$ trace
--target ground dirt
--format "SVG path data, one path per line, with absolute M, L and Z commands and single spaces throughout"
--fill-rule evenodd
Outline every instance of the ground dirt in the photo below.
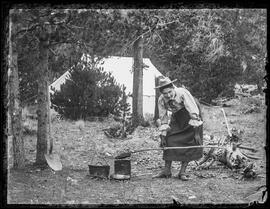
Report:
M 256 173 L 259 175 L 254 179 L 247 180 L 242 178 L 241 170 L 232 170 L 221 164 L 216 163 L 208 169 L 196 170 L 196 162 L 190 162 L 187 171 L 191 178 L 189 181 L 182 181 L 174 177 L 167 179 L 153 179 L 152 175 L 157 174 L 162 168 L 164 164 L 162 160 L 162 151 L 158 150 L 131 154 L 131 179 L 123 181 L 115 180 L 90 178 L 88 165 L 105 164 L 110 164 L 110 174 L 114 174 L 114 161 L 111 157 L 128 149 L 135 149 L 159 147 L 158 129 L 153 124 L 149 127 L 138 127 L 133 134 L 124 139 L 110 138 L 104 135 L 103 129 L 108 128 L 113 122 L 113 120 L 85 122 L 77 122 L 64 120 L 60 121 L 54 121 L 52 125 L 52 136 L 54 140 L 54 152 L 60 155 L 63 166 L 62 171 L 55 172 L 49 168 L 41 169 L 34 166 L 36 151 L 36 135 L 24 135 L 27 165 L 25 169 L 21 170 L 8 169 L 7 192 L 7 203 L 12 204 L 113 204 L 172 204 L 174 199 L 183 204 L 247 204 L 257 201 L 262 201 L 263 187 L 266 183 L 266 160 L 264 148 L 266 137 L 266 127 L 265 107 L 263 101 L 259 101 L 260 112 L 252 112 L 246 115 L 242 112 L 251 106 L 252 101 L 246 98 L 232 100 L 227 103 L 229 107 L 224 107 L 228 120 L 230 129 L 235 129 L 241 131 L 242 144 L 259 150 L 257 154 L 262 160 L 254 160 Z M 204 135 L 212 135 L 217 138 L 228 135 L 224 118 L 220 107 L 211 107 L 203 106 L 204 126 Z M 175 177 L 180 167 L 179 162 L 174 162 L 172 172 Z M 94 149 L 101 155 L 95 155 Z M 105 159 L 100 156 L 105 156 Z

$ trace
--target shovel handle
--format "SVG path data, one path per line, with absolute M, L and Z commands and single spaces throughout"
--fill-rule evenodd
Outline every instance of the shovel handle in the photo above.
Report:
M 164 147 L 164 150 L 177 149 L 185 149 L 200 148 L 222 148 L 227 149 L 224 147 L 216 146 L 202 145 L 195 145 L 197 146 L 193 146 L 181 147 Z
M 137 150 L 131 151 L 128 153 L 134 153 L 146 151 L 157 150 L 164 150 L 179 149 L 185 149 L 200 148 L 221 148 L 226 149 L 225 147 L 215 146 L 199 145 L 195 146 L 191 146 L 183 147 L 172 147 L 156 148 L 152 148 Z

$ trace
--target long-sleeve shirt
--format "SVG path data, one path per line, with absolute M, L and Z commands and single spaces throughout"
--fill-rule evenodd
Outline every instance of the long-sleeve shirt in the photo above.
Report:
M 166 135 L 167 130 L 166 130 L 169 124 L 170 118 L 168 114 L 168 111 L 174 113 L 181 109 L 185 107 L 188 112 L 189 112 L 191 120 L 201 120 L 199 116 L 199 110 L 194 98 L 187 89 L 181 87 L 173 89 L 175 90 L 175 94 L 174 98 L 169 100 L 167 99 L 162 95 L 160 95 L 158 102 L 159 113 L 159 117 L 161 124 L 162 125 L 160 130 L 162 135 Z

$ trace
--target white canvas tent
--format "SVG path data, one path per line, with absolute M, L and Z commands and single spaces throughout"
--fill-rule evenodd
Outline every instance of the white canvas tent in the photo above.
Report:
M 126 87 L 126 93 L 132 93 L 133 89 L 133 75 L 132 71 L 133 63 L 133 57 L 122 57 L 112 56 L 108 58 L 105 58 L 103 64 L 99 65 L 107 72 L 111 72 L 117 83 L 121 85 L 124 84 Z M 147 67 L 143 71 L 143 112 L 144 116 L 149 115 L 154 116 L 155 106 L 155 77 L 162 75 L 152 63 L 149 58 L 143 58 L 143 62 Z M 60 90 L 60 87 L 70 75 L 69 71 L 67 71 L 49 86 L 52 87 L 56 89 L 56 90 Z M 129 97 L 127 102 L 132 106 L 132 99 L 133 98 Z M 53 93 L 51 89 L 50 87 L 50 92 Z

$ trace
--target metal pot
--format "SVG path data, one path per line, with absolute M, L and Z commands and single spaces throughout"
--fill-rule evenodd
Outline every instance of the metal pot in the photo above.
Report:
M 108 178 L 109 176 L 110 170 L 110 166 L 108 165 L 88 165 L 89 167 L 89 175 L 90 177 L 101 178 Z
M 131 175 L 131 164 L 130 160 L 128 160 L 116 159 L 114 163 L 114 173 L 113 178 L 116 179 L 121 180 L 125 180 L 130 179 Z

